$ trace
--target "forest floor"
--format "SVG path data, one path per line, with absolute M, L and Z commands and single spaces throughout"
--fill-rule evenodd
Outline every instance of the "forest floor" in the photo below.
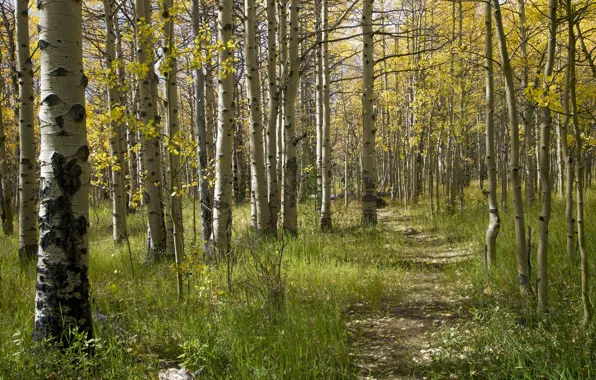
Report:
M 465 243 L 453 243 L 432 229 L 411 225 L 417 222 L 414 218 L 399 214 L 395 209 L 379 211 L 379 220 L 387 233 L 395 233 L 403 235 L 406 252 L 395 252 L 396 263 L 408 269 L 403 283 L 405 288 L 401 297 L 394 300 L 388 299 L 379 307 L 372 311 L 366 304 L 355 304 L 350 310 L 348 328 L 354 362 L 360 379 L 410 379 L 423 378 L 416 371 L 430 361 L 434 334 L 442 325 L 457 317 L 465 298 L 453 290 L 454 283 L 448 280 L 446 273 L 447 269 L 455 269 L 458 264 L 471 258 L 473 245 Z M 386 246 L 387 250 L 392 251 L 392 246 Z

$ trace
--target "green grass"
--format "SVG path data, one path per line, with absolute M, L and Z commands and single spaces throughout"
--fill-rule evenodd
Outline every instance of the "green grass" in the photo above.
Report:
M 460 317 L 456 322 L 448 324 L 436 335 L 433 363 L 424 369 L 431 378 L 459 377 L 464 378 L 511 379 L 534 379 L 538 378 L 561 379 L 590 379 L 596 377 L 596 336 L 593 323 L 585 332 L 581 328 L 582 312 L 580 294 L 580 265 L 569 262 L 566 252 L 565 205 L 562 199 L 554 199 L 549 231 L 549 312 L 545 315 L 537 314 L 534 299 L 527 304 L 521 299 L 518 286 L 515 253 L 515 237 L 511 202 L 508 210 L 500 210 L 501 226 L 497 242 L 498 254 L 496 270 L 489 277 L 481 258 L 484 245 L 484 234 L 488 221 L 487 207 L 480 192 L 474 190 L 469 192 L 465 211 L 451 216 L 441 213 L 437 221 L 440 229 L 448 230 L 453 239 L 474 241 L 479 258 L 449 272 L 451 282 L 468 300 L 461 305 Z M 590 255 L 590 269 L 593 274 L 596 263 L 596 214 L 590 212 L 596 205 L 596 194 L 593 190 L 588 192 L 586 202 L 587 249 Z M 526 208 L 525 221 L 532 229 L 532 282 L 536 279 L 536 256 L 538 221 L 540 200 Z M 596 288 L 592 283 L 591 298 L 595 300 Z
M 90 211 L 90 275 L 96 335 L 96 342 L 75 341 L 67 352 L 40 348 L 30 340 L 33 321 L 35 275 L 33 265 L 22 267 L 17 258 L 16 237 L 0 237 L 0 379 L 65 378 L 156 378 L 160 369 L 182 365 L 211 379 L 325 379 L 354 378 L 356 370 L 352 364 L 346 323 L 351 306 L 364 305 L 364 311 L 380 309 L 388 302 L 398 302 L 406 289 L 406 271 L 420 270 L 404 266 L 402 253 L 412 249 L 401 235 L 382 223 L 377 228 L 361 229 L 359 204 L 354 203 L 345 211 L 341 202 L 334 205 L 334 233 L 319 234 L 312 203 L 301 204 L 298 239 L 265 240 L 249 228 L 249 207 L 245 205 L 234 208 L 234 269 L 230 290 L 226 265 L 206 267 L 196 255 L 188 262 L 183 301 L 177 302 L 175 275 L 168 264 L 144 266 L 145 225 L 143 212 L 128 217 L 135 276 L 133 281 L 126 245 L 114 247 L 111 238 L 111 215 L 107 203 Z M 596 347 L 594 326 L 581 331 L 580 275 L 578 266 L 568 261 L 565 251 L 564 203 L 554 199 L 549 245 L 550 309 L 547 316 L 536 314 L 534 304 L 522 306 L 516 278 L 515 245 L 512 210 L 501 210 L 501 229 L 498 240 L 498 265 L 490 277 L 484 268 L 482 257 L 488 214 L 482 193 L 470 187 L 464 213 L 436 215 L 437 234 L 449 244 L 472 243 L 476 259 L 446 268 L 447 280 L 464 298 L 455 317 L 434 332 L 432 363 L 421 364 L 415 373 L 434 378 L 534 379 L 539 378 L 593 379 Z M 596 264 L 596 215 L 589 211 L 596 207 L 596 192 L 591 191 L 586 198 L 587 241 L 592 273 Z M 435 228 L 425 200 L 407 211 L 395 204 L 391 212 L 412 218 L 406 222 L 416 228 Z M 533 263 L 535 258 L 539 203 L 526 208 L 526 221 L 533 229 Z M 192 203 L 184 202 L 186 252 L 192 252 Z M 95 345 L 95 356 L 83 355 L 88 344 Z M 281 273 L 275 262 L 283 255 Z
M 388 249 L 399 250 L 400 240 L 381 227 L 361 231 L 358 209 L 343 210 L 343 206 L 334 212 L 335 233 L 319 234 L 312 203 L 301 206 L 300 234 L 297 239 L 287 239 L 282 249 L 282 241 L 266 241 L 249 229 L 249 206 L 239 206 L 234 211 L 234 253 L 237 259 L 233 272 L 232 289 L 228 287 L 227 266 L 206 267 L 197 254 L 189 265 L 183 302 L 177 303 L 175 275 L 168 264 L 144 266 L 145 224 L 142 211 L 127 218 L 136 277 L 133 281 L 126 245 L 114 247 L 111 238 L 111 214 L 107 204 L 92 209 L 90 215 L 90 274 L 92 305 L 95 315 L 95 356 L 81 354 L 90 342 L 78 341 L 65 354 L 52 349 L 41 351 L 31 340 L 34 306 L 35 266 L 22 267 L 17 260 L 16 237 L 0 237 L 0 378 L 13 379 L 49 378 L 155 378 L 161 367 L 184 365 L 193 371 L 200 370 L 206 378 L 237 379 L 333 379 L 353 377 L 345 321 L 347 308 L 354 303 L 365 303 L 374 309 L 386 299 L 398 297 L 404 270 L 386 255 Z M 192 203 L 185 208 L 185 234 L 187 253 L 192 251 Z M 276 277 L 276 259 L 282 253 L 281 282 Z

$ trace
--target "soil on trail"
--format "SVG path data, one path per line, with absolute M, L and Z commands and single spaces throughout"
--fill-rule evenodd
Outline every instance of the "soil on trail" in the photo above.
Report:
M 404 279 L 405 288 L 402 297 L 398 300 L 388 300 L 379 309 L 371 310 L 364 305 L 356 305 L 351 309 L 348 325 L 350 336 L 353 359 L 359 379 L 417 379 L 423 376 L 418 369 L 431 360 L 431 334 L 449 319 L 455 318 L 462 300 L 449 286 L 445 273 L 446 266 L 456 264 L 471 258 L 473 249 L 470 245 L 452 244 L 438 234 L 428 230 L 414 228 L 409 224 L 414 221 L 391 210 L 379 210 L 379 220 L 388 233 L 403 234 L 404 247 L 396 248 L 396 259 L 407 268 L 411 268 Z

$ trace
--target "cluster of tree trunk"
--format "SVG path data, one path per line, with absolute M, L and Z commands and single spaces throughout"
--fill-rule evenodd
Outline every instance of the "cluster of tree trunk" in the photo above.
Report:
M 38 1 L 36 13 L 40 16 L 37 41 L 40 71 L 36 75 L 30 42 L 29 1 L 21 0 L 0 6 L 8 59 L 0 67 L 11 67 L 9 85 L 0 80 L 0 91 L 8 94 L 18 128 L 18 150 L 7 150 L 7 122 L 0 112 L 0 199 L 3 232 L 11 235 L 15 210 L 18 215 L 19 257 L 38 262 L 35 338 L 59 337 L 74 325 L 91 335 L 87 272 L 89 194 L 93 203 L 106 195 L 111 200 L 113 241 L 117 244 L 128 241 L 126 216 L 142 204 L 147 226 L 147 264 L 168 259 L 180 265 L 188 251 L 200 249 L 211 263 L 231 256 L 234 204 L 250 201 L 253 227 L 267 237 L 278 236 L 278 227 L 291 236 L 299 234 L 299 203 L 314 196 L 319 227 L 323 232 L 332 230 L 332 200 L 343 198 L 346 208 L 351 198 L 360 199 L 363 226 L 376 225 L 383 195 L 411 206 L 426 197 L 430 213 L 463 211 L 466 188 L 477 180 L 488 201 L 489 223 L 486 233 L 486 262 L 490 269 L 498 262 L 499 208 L 506 208 L 509 191 L 513 202 L 518 280 L 523 295 L 537 294 L 539 310 L 548 310 L 548 236 L 552 193 L 566 196 L 567 252 L 571 261 L 580 259 L 585 326 L 590 321 L 589 279 L 584 220 L 584 189 L 590 185 L 594 169 L 582 127 L 591 117 L 590 109 L 582 113 L 577 94 L 578 42 L 592 78 L 596 78 L 591 46 L 580 25 L 590 6 L 549 0 L 547 13 L 548 31 L 527 24 L 525 0 L 505 5 L 495 0 L 483 4 L 429 0 L 401 2 L 398 10 L 391 1 L 354 0 L 345 4 L 323 0 L 242 1 L 219 0 L 215 3 L 193 0 L 189 10 L 178 0 L 91 1 L 84 13 L 79 0 Z M 541 204 L 538 234 L 536 286 L 532 285 L 523 206 L 538 199 Z M 199 223 L 193 217 L 193 249 L 184 237 L 182 197 L 190 194 L 199 208 Z M 87 141 L 87 123 L 94 123 L 107 139 L 107 165 L 100 162 L 101 141 Z M 548 43 L 539 64 L 530 64 L 541 32 Z M 561 65 L 565 66 L 564 88 L 557 93 L 555 77 Z M 519 32 L 519 50 L 506 40 L 512 27 Z M 36 134 L 36 86 L 39 90 L 39 145 Z M 85 92 L 89 98 L 100 101 L 87 116 Z M 502 8 L 515 11 L 515 22 L 504 19 Z M 512 49 L 518 50 L 523 63 L 512 63 Z M 474 34 L 482 22 L 483 40 Z M 183 293 L 182 276 L 178 274 L 178 292 Z M 86 69 L 102 77 L 87 79 Z M 562 109 L 558 109 L 556 96 L 562 99 Z M 560 42 L 564 28 L 568 39 Z M 501 60 L 494 58 L 496 45 Z

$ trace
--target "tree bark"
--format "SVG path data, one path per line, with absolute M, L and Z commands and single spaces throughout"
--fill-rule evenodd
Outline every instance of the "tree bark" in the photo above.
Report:
M 322 118 L 321 135 L 322 139 L 321 150 L 322 172 L 321 180 L 322 186 L 320 227 L 322 231 L 328 231 L 332 229 L 330 188 L 331 182 L 331 157 L 330 134 L 331 113 L 330 104 L 330 92 L 329 83 L 330 79 L 329 64 L 328 38 L 329 34 L 328 27 L 328 7 L 327 0 L 321 0 L 322 12 L 322 43 L 321 47 L 322 53 Z
M 126 230 L 124 192 L 124 179 L 122 175 L 122 171 L 125 165 L 120 144 L 121 136 L 123 134 L 122 127 L 123 119 L 125 115 L 125 110 L 120 97 L 120 86 L 118 65 L 114 63 L 115 57 L 115 47 L 114 16 L 115 5 L 114 0 L 103 0 L 106 26 L 105 58 L 106 70 L 109 114 L 110 116 L 110 150 L 112 162 L 112 186 L 111 190 L 112 196 L 112 219 L 113 239 L 115 243 L 121 243 L 126 237 Z
M 362 98 L 363 106 L 363 129 L 362 174 L 364 189 L 364 193 L 362 197 L 363 225 L 377 225 L 376 187 L 377 181 L 376 165 L 375 140 L 376 130 L 374 124 L 375 117 L 373 105 L 374 97 L 374 59 L 372 18 L 373 8 L 373 0 L 363 0 L 362 22 L 363 44 L 363 94 Z
M 265 174 L 263 147 L 263 139 L 262 108 L 259 69 L 258 64 L 256 39 L 255 10 L 255 4 L 254 0 L 244 0 L 245 16 L 245 73 L 247 85 L 247 98 L 249 99 L 251 174 L 251 195 L 254 200 L 256 212 L 257 229 L 266 232 L 271 232 L 271 220 L 268 202 L 267 186 Z
M 291 0 L 290 13 L 288 51 L 288 65 L 285 77 L 284 85 L 285 87 L 283 105 L 284 111 L 284 152 L 283 183 L 284 189 L 282 201 L 283 215 L 283 230 L 291 235 L 297 235 L 298 220 L 297 215 L 297 196 L 298 174 L 298 164 L 296 152 L 296 146 L 298 143 L 295 130 L 295 105 L 300 74 L 300 58 L 298 53 L 299 39 L 298 31 L 299 29 L 299 20 L 298 16 L 299 10 L 299 0 Z
M 202 66 L 195 66 L 194 72 L 195 84 L 195 125 L 198 143 L 197 148 L 198 152 L 198 178 L 200 202 L 201 236 L 203 248 L 208 259 L 212 258 L 211 240 L 212 230 L 212 196 L 209 184 L 208 169 L 207 132 L 205 113 L 205 77 Z M 200 17 L 198 0 L 192 0 L 193 33 L 195 40 L 200 38 Z M 195 57 L 195 60 L 202 59 L 199 57 Z
M 35 149 L 34 117 L 33 112 L 34 107 L 33 76 L 33 68 L 30 56 L 29 19 L 28 0 L 17 0 L 15 12 L 16 27 L 18 76 L 19 80 L 19 145 L 20 149 L 18 203 L 19 210 L 18 214 L 19 220 L 19 258 L 24 259 L 34 259 L 37 253 L 38 245 L 38 226 L 36 213 L 37 209 L 37 194 L 36 175 L 37 159 Z
M 567 1 L 567 15 L 569 39 L 568 42 L 568 71 L 569 95 L 571 103 L 571 110 L 573 118 L 575 143 L 576 143 L 576 168 L 577 184 L 576 188 L 577 206 L 577 220 L 578 242 L 580 254 L 581 286 L 581 295 L 583 307 L 583 314 L 582 325 L 585 330 L 588 327 L 592 318 L 592 308 L 590 300 L 590 282 L 589 263 L 586 242 L 586 238 L 584 204 L 584 174 L 583 141 L 579 122 L 576 91 L 576 37 L 574 31 L 574 24 L 571 1 Z
M 538 306 L 541 311 L 547 311 L 548 305 L 548 232 L 551 210 L 551 184 L 550 161 L 550 140 L 552 117 L 549 107 L 547 106 L 542 109 L 542 116 L 539 157 L 539 170 L 541 181 L 541 189 L 542 193 L 541 204 L 541 211 L 539 219 L 538 251 L 537 256 L 537 282 Z M 544 82 L 547 86 L 546 92 L 550 86 L 552 79 L 556 48 L 557 16 L 557 0 L 550 0 L 549 11 L 549 38 L 547 52 L 547 58 L 544 75 Z
M 491 0 L 492 2 L 499 47 L 503 68 L 503 74 L 505 78 L 505 85 L 511 141 L 510 170 L 514 211 L 518 276 L 521 293 L 527 294 L 531 292 L 531 288 L 529 282 L 529 273 L 527 255 L 525 244 L 525 228 L 521 180 L 519 130 L 518 114 L 516 97 L 514 85 L 513 72 L 509 56 L 499 0 Z
M 485 53 L 486 57 L 485 61 L 486 73 L 486 152 L 485 161 L 487 166 L 489 219 L 489 224 L 486 233 L 486 265 L 490 270 L 496 263 L 496 242 L 500 226 L 500 221 L 497 197 L 497 178 L 495 157 L 494 122 L 494 77 L 493 60 L 492 22 L 491 3 L 485 2 L 485 22 L 486 48 Z
M 151 34 L 148 30 L 151 26 L 150 12 L 146 7 L 146 0 L 136 0 L 137 34 L 137 54 L 138 64 L 144 70 L 139 75 L 139 95 L 141 127 L 142 158 L 145 172 L 143 177 L 144 191 L 144 202 L 147 209 L 147 216 L 149 231 L 149 249 L 147 253 L 146 261 L 151 262 L 163 259 L 165 251 L 166 239 L 166 233 L 161 203 L 161 197 L 159 185 L 162 180 L 160 171 L 159 134 L 156 123 L 156 104 L 154 100 L 153 91 L 154 74 L 153 69 L 153 59 L 150 58 L 152 42 Z
M 166 79 L 165 90 L 167 109 L 167 122 L 165 131 L 169 144 L 165 153 L 169 155 L 169 171 L 166 175 L 170 184 L 167 194 L 170 200 L 170 208 L 169 212 L 172 218 L 174 251 L 174 258 L 177 265 L 181 263 L 184 257 L 183 220 L 181 202 L 182 169 L 179 161 L 180 153 L 179 143 L 180 133 L 178 109 L 177 56 L 177 46 L 175 36 L 175 21 L 172 12 L 172 0 L 163 0 L 162 16 L 164 20 L 164 28 L 165 46 L 164 50 L 166 69 L 164 75 Z M 182 296 L 182 274 L 177 270 L 177 288 L 179 300 Z
M 83 71 L 82 56 L 82 3 L 70 0 L 57 0 L 50 2 L 38 2 L 39 16 L 39 41 L 41 68 L 41 98 L 39 119 L 41 130 L 40 177 L 41 196 L 39 216 L 40 232 L 33 339 L 38 341 L 51 337 L 67 345 L 73 329 L 85 334 L 87 339 L 93 338 L 93 330 L 89 297 L 88 264 L 89 154 L 86 133 L 85 89 L 88 81 Z
M 216 149 L 214 205 L 213 220 L 213 242 L 220 256 L 228 254 L 231 248 L 232 204 L 232 183 L 233 179 L 232 166 L 235 109 L 234 96 L 234 75 L 232 70 L 233 60 L 233 50 L 225 48 L 219 51 L 218 81 L 219 85 L 218 118 L 218 128 Z M 228 46 L 232 36 L 233 0 L 219 0 L 218 25 L 218 40 L 222 42 L 224 47 Z
M 7 160 L 6 145 L 6 137 L 4 129 L 4 125 L 2 107 L 0 103 L 0 169 L 2 200 L 2 213 L 1 217 L 2 223 L 2 227 L 4 235 L 8 236 L 13 234 L 13 218 L 14 220 L 12 197 L 11 182 L 9 177 Z M 4 88 L 4 82 L 3 78 L 0 78 L 0 92 L 2 92 Z
M 267 157 L 267 179 L 268 197 L 270 212 L 271 233 L 275 233 L 277 228 L 277 218 L 279 210 L 278 176 L 277 173 L 277 135 L 276 130 L 278 115 L 280 93 L 277 81 L 277 71 L 276 34 L 277 29 L 276 16 L 276 0 L 267 0 L 267 15 L 268 29 L 267 33 L 268 53 L 267 70 L 268 76 L 268 92 L 269 104 L 266 135 Z

